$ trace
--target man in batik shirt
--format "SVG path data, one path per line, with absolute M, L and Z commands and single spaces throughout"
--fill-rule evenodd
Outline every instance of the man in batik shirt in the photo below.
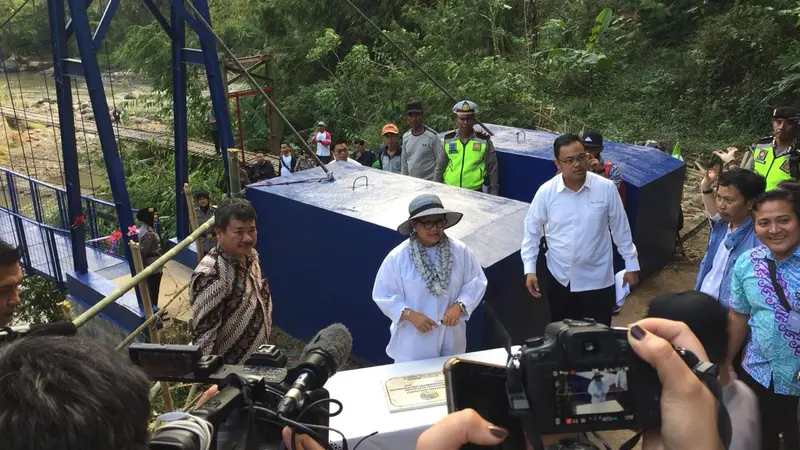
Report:
M 244 199 L 232 198 L 221 202 L 215 213 L 215 232 L 218 244 L 201 261 L 192 275 L 189 300 L 194 314 L 192 336 L 194 344 L 200 346 L 205 355 L 221 355 L 227 364 L 243 364 L 260 346 L 268 343 L 271 330 L 271 300 L 267 283 L 262 280 L 258 252 L 254 249 L 257 239 L 255 211 L 250 203 Z

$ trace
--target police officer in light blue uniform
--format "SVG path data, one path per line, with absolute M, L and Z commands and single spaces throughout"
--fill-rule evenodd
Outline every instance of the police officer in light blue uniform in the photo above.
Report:
M 456 116 L 457 129 L 445 135 L 443 147 L 448 159 L 448 163 L 443 175 L 443 179 L 446 184 L 489 193 L 493 195 L 498 195 L 499 191 L 497 156 L 489 135 L 483 128 L 475 129 L 476 122 L 475 115 L 478 111 L 478 106 L 473 102 L 466 99 L 455 104 L 452 111 Z

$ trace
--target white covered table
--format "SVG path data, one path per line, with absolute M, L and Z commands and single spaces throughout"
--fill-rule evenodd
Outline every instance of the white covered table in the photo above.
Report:
M 379 433 L 369 438 L 360 445 L 358 450 L 388 450 L 413 449 L 420 434 L 426 429 L 447 415 L 447 406 L 443 405 L 391 413 L 388 408 L 383 390 L 385 381 L 394 377 L 440 371 L 448 357 L 432 359 L 352 370 L 338 373 L 329 379 L 325 386 L 330 393 L 330 397 L 342 402 L 344 409 L 341 414 L 330 419 L 330 426 L 342 432 L 345 436 L 351 449 L 362 438 L 376 431 Z M 493 349 L 459 355 L 465 359 L 504 365 L 507 359 L 506 349 Z M 340 442 L 340 435 L 331 432 L 330 441 Z

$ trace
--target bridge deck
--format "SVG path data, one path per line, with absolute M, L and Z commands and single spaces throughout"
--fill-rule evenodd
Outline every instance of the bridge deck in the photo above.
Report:
M 74 269 L 69 236 L 53 233 L 53 238 L 60 271 L 60 278 L 57 274 L 54 262 L 50 261 L 45 229 L 31 222 L 20 219 L 24 233 L 24 237 L 27 245 L 23 249 L 30 259 L 31 267 L 41 275 L 51 280 L 66 280 L 66 272 Z M 88 245 L 86 246 L 89 271 L 104 274 L 109 278 L 113 278 L 129 272 L 126 261 L 120 257 L 107 253 Z M 15 246 L 20 245 L 14 216 L 0 208 L 0 240 Z
M 115 132 L 120 140 L 143 143 L 151 142 L 164 147 L 172 148 L 174 143 L 174 137 L 171 133 L 141 130 L 120 125 L 114 125 Z M 59 127 L 58 117 L 51 118 L 49 114 L 45 114 L 19 108 L 15 109 L 4 105 L 0 110 L 0 116 L 51 126 Z M 213 143 L 191 139 L 188 140 L 188 151 L 199 156 L 213 159 L 218 157 Z M 80 120 L 76 116 L 75 125 L 76 132 L 82 132 L 97 135 L 97 129 L 93 120 Z M 250 165 L 256 163 L 256 154 L 252 151 L 245 151 L 246 164 Z M 277 157 L 270 155 L 265 155 L 275 164 L 279 161 Z

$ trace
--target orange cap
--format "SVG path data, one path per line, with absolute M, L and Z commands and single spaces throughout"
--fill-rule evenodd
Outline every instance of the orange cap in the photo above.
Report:
M 399 131 L 398 127 L 394 124 L 390 123 L 383 126 L 381 134 L 382 136 L 388 133 L 399 134 Z

